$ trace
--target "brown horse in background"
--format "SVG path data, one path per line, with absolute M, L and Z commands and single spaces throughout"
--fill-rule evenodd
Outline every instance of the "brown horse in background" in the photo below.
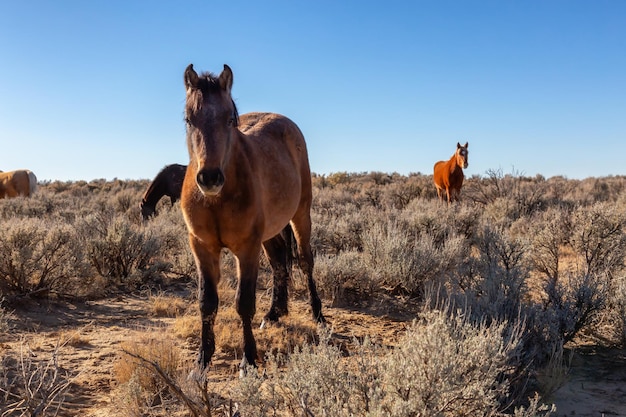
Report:
M 444 190 L 447 197 L 448 205 L 454 201 L 458 201 L 461 189 L 464 179 L 463 169 L 468 167 L 468 142 L 462 146 L 458 142 L 455 154 L 447 161 L 439 161 L 434 164 L 434 175 L 433 177 L 439 199 L 445 202 L 444 194 Z
M 180 199 L 183 181 L 186 173 L 187 165 L 173 164 L 164 167 L 156 176 L 147 189 L 143 196 L 140 206 L 142 216 L 144 220 L 148 220 L 152 216 L 157 215 L 156 206 L 160 199 L 164 196 L 170 197 L 171 206 Z
M 37 187 L 37 179 L 34 173 L 29 170 L 14 170 L 16 171 L 4 172 L 0 171 L 0 198 L 11 198 L 21 196 L 29 197 L 34 193 Z
M 238 281 L 235 304 L 242 321 L 244 353 L 240 369 L 247 364 L 255 365 L 257 350 L 252 328 L 252 322 L 256 309 L 256 287 L 261 249 L 267 255 L 273 272 L 273 295 L 270 309 L 263 321 L 275 321 L 288 313 L 288 280 L 290 275 L 288 242 L 280 231 L 292 230 L 296 242 L 299 265 L 307 277 L 313 318 L 319 322 L 324 322 L 320 301 L 313 278 L 313 256 L 310 244 L 311 228 L 312 183 L 306 144 L 302 133 L 295 123 L 283 116 L 271 113 L 251 113 L 239 116 L 231 94 L 233 75 L 227 64 L 219 76 L 208 73 L 198 75 L 190 64 L 183 73 L 186 92 L 185 118 L 187 129 L 187 142 L 190 158 L 182 190 L 181 205 L 198 271 L 199 303 L 202 323 L 199 365 L 204 369 L 208 365 L 215 350 L 214 324 L 219 304 L 217 286 L 220 279 L 220 255 L 223 248 L 228 248 L 237 259 Z

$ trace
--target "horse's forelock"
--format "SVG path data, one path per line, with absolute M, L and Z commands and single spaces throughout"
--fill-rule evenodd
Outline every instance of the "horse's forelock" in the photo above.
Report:
M 219 82 L 219 78 L 212 73 L 208 72 L 205 72 L 201 74 L 196 87 L 191 89 L 187 93 L 187 98 L 186 102 L 187 110 L 194 113 L 200 110 L 203 100 L 204 94 L 216 93 L 220 91 L 221 87 Z M 231 100 L 233 107 L 233 116 L 235 123 L 235 127 L 239 126 L 239 115 L 237 107 L 231 96 Z

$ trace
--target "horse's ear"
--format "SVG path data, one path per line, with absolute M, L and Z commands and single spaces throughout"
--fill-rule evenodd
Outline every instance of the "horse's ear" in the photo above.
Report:
M 468 142 L 466 142 L 464 146 L 466 149 L 468 146 Z
M 219 78 L 220 85 L 223 90 L 230 94 L 233 82 L 233 74 L 231 69 L 228 65 L 224 64 L 224 69 L 220 75 Z
M 461 148 L 461 146 L 459 142 L 457 142 L 457 149 Z
M 197 86 L 198 82 L 198 76 L 194 69 L 193 68 L 193 64 L 189 64 L 186 69 L 184 73 L 184 77 L 185 87 L 188 90 Z

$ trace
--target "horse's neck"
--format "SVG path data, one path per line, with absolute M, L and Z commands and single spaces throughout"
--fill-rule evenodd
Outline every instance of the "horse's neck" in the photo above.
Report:
M 456 154 L 454 154 L 449 160 L 447 163 L 447 166 L 450 172 L 450 173 L 461 172 L 462 175 L 462 166 L 458 164 Z
M 150 185 L 144 196 L 142 200 L 144 204 L 152 205 L 152 206 L 156 205 L 161 198 L 166 194 L 166 188 L 164 182 L 163 176 L 158 176 Z

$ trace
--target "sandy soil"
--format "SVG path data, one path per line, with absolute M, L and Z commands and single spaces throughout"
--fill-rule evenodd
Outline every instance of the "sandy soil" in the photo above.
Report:
M 599 348 L 591 346 L 577 346 L 573 354 L 570 370 L 566 381 L 548 400 L 557 405 L 557 416 L 574 416 L 595 417 L 626 416 L 626 351 L 622 350 Z
M 83 416 L 98 417 L 118 415 L 111 403 L 115 382 L 112 373 L 114 364 L 120 353 L 120 345 L 125 341 L 138 340 L 149 329 L 166 328 L 174 319 L 163 317 L 151 317 L 147 314 L 149 299 L 140 295 L 122 295 L 98 301 L 80 302 L 39 302 L 29 301 L 14 307 L 10 322 L 11 332 L 0 335 L 0 355 L 19 356 L 20 348 L 27 345 L 35 356 L 49 357 L 60 341 L 65 344 L 58 349 L 60 366 L 74 377 L 64 404 L 64 416 Z M 624 351 L 602 350 L 586 347 L 577 350 L 573 357 L 571 370 L 565 383 L 548 400 L 557 404 L 557 416 L 626 416 L 626 357 Z M 383 303 L 357 311 L 326 307 L 325 314 L 334 327 L 334 337 L 348 341 L 354 337 L 378 335 L 383 343 L 393 343 L 413 317 L 410 311 L 390 312 Z M 217 352 L 214 362 L 214 369 L 222 379 L 236 378 L 238 360 L 235 355 Z M 307 307 L 304 301 L 291 301 L 291 316 L 297 320 L 308 321 Z M 187 344 L 184 349 L 190 357 L 195 356 L 195 347 Z M 266 311 L 260 302 L 259 311 Z

